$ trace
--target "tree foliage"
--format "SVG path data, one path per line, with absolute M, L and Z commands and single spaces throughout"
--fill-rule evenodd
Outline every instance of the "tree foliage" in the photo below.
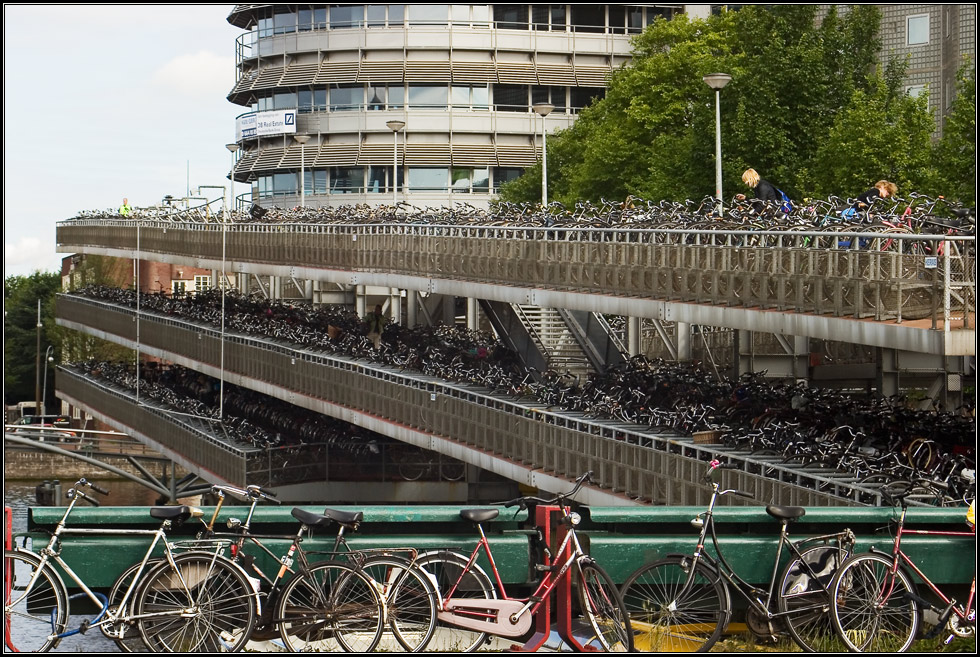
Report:
M 4 308 L 5 312 L 4 341 L 4 390 L 5 404 L 34 400 L 39 379 L 37 366 L 39 351 L 43 358 L 48 346 L 54 346 L 55 358 L 60 352 L 60 334 L 54 322 L 54 295 L 60 290 L 61 282 L 58 272 L 43 272 L 37 271 L 29 276 L 6 276 L 4 283 Z M 54 376 L 48 375 L 49 399 L 53 399 Z M 38 326 L 40 320 L 40 346 L 38 346 Z M 40 318 L 37 313 L 40 301 Z M 43 382 L 43 371 L 40 378 Z
M 580 199 L 620 199 L 630 194 L 653 199 L 701 198 L 714 192 L 715 93 L 701 80 L 706 73 L 728 72 L 733 79 L 721 92 L 724 191 L 727 197 L 745 189 L 739 178 L 746 167 L 756 168 L 762 176 L 796 198 L 818 194 L 855 195 L 882 178 L 894 179 L 901 185 L 929 186 L 932 176 L 928 160 L 931 118 L 922 99 L 907 98 L 900 91 L 904 62 L 896 62 L 876 73 L 880 12 L 875 5 L 853 5 L 842 15 L 832 6 L 818 26 L 815 5 L 752 5 L 697 21 L 685 16 L 656 21 L 634 39 L 632 63 L 611 75 L 605 98 L 582 111 L 576 123 L 548 139 L 548 195 L 569 205 Z M 531 201 L 540 200 L 540 165 L 501 189 L 504 200 Z M 943 152 L 950 158 L 960 152 L 953 148 Z
M 976 201 L 976 98 L 975 69 L 968 69 L 964 67 L 958 73 L 957 95 L 946 121 L 942 139 L 936 144 L 934 158 L 937 174 L 936 188 L 939 193 L 947 197 L 959 200 L 968 205 L 975 205 Z

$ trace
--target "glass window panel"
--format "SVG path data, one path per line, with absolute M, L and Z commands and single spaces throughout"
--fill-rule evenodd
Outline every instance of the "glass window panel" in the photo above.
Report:
M 920 45 L 929 43 L 929 15 L 921 15 L 919 16 L 912 16 L 908 17 L 907 24 L 908 45 Z
M 550 6 L 546 5 L 538 5 L 536 4 L 531 6 L 531 20 L 534 25 L 534 28 L 540 30 L 547 30 L 550 22 Z
M 470 192 L 471 184 L 472 170 L 470 169 L 453 168 L 451 172 L 452 186 L 452 192 L 468 193 Z
M 381 110 L 385 109 L 386 99 L 386 87 L 383 85 L 369 85 L 367 91 L 367 106 L 368 110 Z
M 528 100 L 527 87 L 522 85 L 494 85 L 494 108 L 498 111 L 515 111 L 522 112 L 528 110 Z
M 333 29 L 344 29 L 348 28 L 359 27 L 363 20 L 364 5 L 336 5 L 330 7 L 330 27 Z
M 281 34 L 294 32 L 296 28 L 296 14 L 292 13 L 277 13 L 274 17 L 273 21 L 275 34 Z
M 331 167 L 330 188 L 331 193 L 359 193 L 364 185 L 364 171 L 363 167 Z
M 481 109 L 486 110 L 489 106 L 489 90 L 487 86 L 472 87 L 472 105 L 474 109 Z
M 597 98 L 602 99 L 605 94 L 605 88 L 575 87 L 571 89 L 571 107 L 575 109 L 580 109 L 589 106 L 593 100 Z
M 327 88 L 320 88 L 318 89 L 314 89 L 314 107 L 316 111 L 323 111 L 327 109 Z
M 309 31 L 313 29 L 313 9 L 300 9 L 298 12 L 298 31 Z
M 387 91 L 388 109 L 400 109 L 404 108 L 405 100 L 405 90 L 403 86 L 399 85 L 395 86 L 388 86 Z
M 494 175 L 494 184 L 495 190 L 499 190 L 500 186 L 507 182 L 517 179 L 521 175 L 523 174 L 523 169 L 518 167 L 496 167 L 493 169 Z
M 550 92 L 549 87 L 541 86 L 531 86 L 531 102 L 532 106 L 539 103 L 550 103 Z
M 500 29 L 520 29 L 524 30 L 528 29 L 528 5 L 493 5 L 493 14 L 496 27 Z
M 404 5 L 388 5 L 388 26 L 399 26 L 404 24 Z
M 485 24 L 489 23 L 490 17 L 490 9 L 488 5 L 472 5 L 472 19 L 474 23 L 480 23 Z
M 911 97 L 916 98 L 922 94 L 926 91 L 926 85 L 910 85 L 905 87 L 906 94 Z
M 471 103 L 471 88 L 467 86 L 454 86 L 451 87 L 451 105 L 458 107 L 468 107 Z
M 627 10 L 627 27 L 629 32 L 640 32 L 643 28 L 643 11 L 641 7 L 629 7 Z
M 327 8 L 323 7 L 314 9 L 314 29 L 322 29 L 326 28 L 327 24 Z
M 299 90 L 297 94 L 298 103 L 297 107 L 300 112 L 309 112 L 313 111 L 313 90 Z
M 604 32 L 605 28 L 605 20 L 604 5 L 591 5 L 577 4 L 571 6 L 571 21 L 573 30 L 581 32 Z
M 258 36 L 261 38 L 269 36 L 273 33 L 273 22 L 271 18 L 263 18 L 258 20 Z
M 284 109 L 295 108 L 297 105 L 297 97 L 295 93 L 276 93 L 274 97 L 274 109 Z
M 434 108 L 443 109 L 447 106 L 448 100 L 448 87 L 445 85 L 425 85 L 409 84 L 409 106 L 412 108 Z
M 472 191 L 485 193 L 489 191 L 489 168 L 477 168 L 472 170 Z
M 368 5 L 366 11 L 367 23 L 369 27 L 381 27 L 385 26 L 387 5 Z
M 391 176 L 391 167 L 382 167 L 372 166 L 368 168 L 366 193 L 382 193 L 391 191 L 387 184 Z
M 608 19 L 610 28 L 613 33 L 621 34 L 625 32 L 626 22 L 626 7 L 615 5 L 609 5 L 608 8 L 609 15 Z
M 408 172 L 408 181 L 409 189 L 416 191 L 424 190 L 427 191 L 447 191 L 447 185 L 449 172 L 447 168 L 411 167 Z
M 347 111 L 358 110 L 364 102 L 364 87 L 360 85 L 342 86 L 337 86 L 330 89 L 330 111 Z
M 289 194 L 298 194 L 298 173 L 277 173 L 273 175 L 273 187 L 274 193 L 278 195 Z
M 312 195 L 314 192 L 314 170 L 306 170 L 303 172 L 304 184 L 304 195 Z
M 553 5 L 551 8 L 551 29 L 554 31 L 566 31 L 566 10 L 564 5 Z
M 450 10 L 452 22 L 460 24 L 466 24 L 470 23 L 470 13 L 471 5 L 451 5 Z
M 409 21 L 413 24 L 446 24 L 448 20 L 449 5 L 410 5 Z
M 326 194 L 328 189 L 327 184 L 327 169 L 316 169 L 314 172 L 314 194 Z

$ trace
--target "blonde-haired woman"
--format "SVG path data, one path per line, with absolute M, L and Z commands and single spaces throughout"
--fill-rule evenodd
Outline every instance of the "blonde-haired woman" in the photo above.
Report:
M 782 198 L 775 187 L 767 181 L 761 178 L 756 170 L 749 168 L 742 174 L 742 179 L 745 184 L 754 191 L 754 197 L 753 206 L 758 212 L 763 209 L 766 202 L 773 202 L 778 203 L 782 201 Z M 737 194 L 736 199 L 741 200 L 745 200 L 745 195 Z
M 880 198 L 886 198 L 896 195 L 898 190 L 897 185 L 886 180 L 879 180 L 872 188 L 857 197 L 854 208 L 859 210 L 864 209 L 871 205 L 874 201 Z

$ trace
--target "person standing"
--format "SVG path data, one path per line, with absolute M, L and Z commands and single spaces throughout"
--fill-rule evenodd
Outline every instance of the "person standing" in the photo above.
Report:
M 128 202 L 128 198 L 123 197 L 122 205 L 119 208 L 118 212 L 121 216 L 126 217 L 130 216 L 132 213 L 132 208 Z
M 375 350 L 380 348 L 381 339 L 387 320 L 383 313 L 381 305 L 379 304 L 375 306 L 374 311 L 366 315 L 364 320 L 368 330 L 367 337 L 373 342 Z

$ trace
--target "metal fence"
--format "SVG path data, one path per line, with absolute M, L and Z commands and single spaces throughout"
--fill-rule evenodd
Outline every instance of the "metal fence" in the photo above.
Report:
M 388 224 L 366 225 L 236 224 L 174 223 L 159 221 L 77 220 L 58 223 L 59 249 L 152 257 L 154 253 L 197 261 L 262 263 L 303 269 L 374 273 L 541 289 L 747 308 L 770 309 L 817 315 L 892 320 L 932 318 L 932 328 L 945 328 L 958 321 L 965 327 L 976 308 L 975 237 L 833 232 L 524 228 Z
M 492 394 L 485 390 L 395 370 L 363 361 L 356 361 L 239 335 L 225 336 L 224 362 L 226 374 L 239 384 L 330 415 L 398 437 L 403 428 L 472 448 L 462 460 L 485 467 L 485 456 L 570 478 L 592 469 L 601 487 L 644 502 L 660 504 L 706 504 L 708 490 L 698 483 L 705 462 L 720 453 L 716 446 L 697 444 L 689 437 L 548 409 L 532 402 Z M 727 449 L 724 455 L 739 468 L 725 473 L 741 488 L 776 503 L 821 506 L 880 502 L 880 496 L 843 474 L 812 474 Z M 205 364 L 213 372 L 220 364 L 221 334 L 216 330 L 167 317 L 143 313 L 139 318 L 140 344 L 163 357 L 199 369 Z M 60 294 L 57 305 L 58 323 L 93 331 L 132 347 L 136 344 L 136 311 L 97 301 Z M 204 459 L 200 446 L 185 445 L 181 448 Z M 152 424 L 144 423 L 141 430 L 154 432 Z

